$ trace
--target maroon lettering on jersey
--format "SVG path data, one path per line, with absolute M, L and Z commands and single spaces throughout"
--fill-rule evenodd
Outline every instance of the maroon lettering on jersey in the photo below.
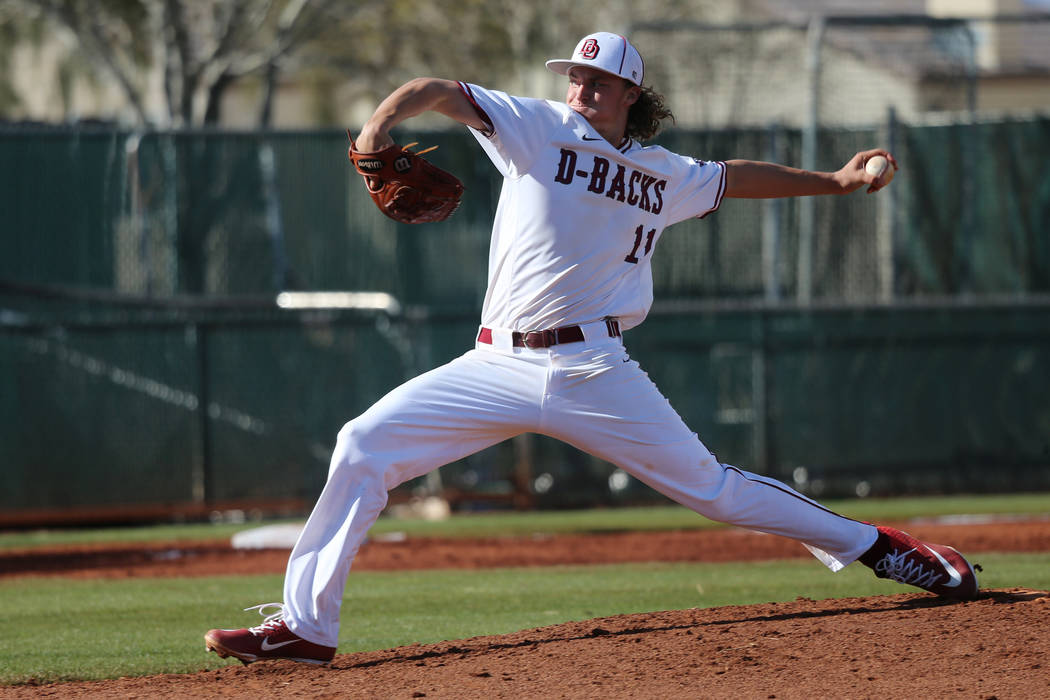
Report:
M 591 179 L 588 188 L 589 191 L 600 194 L 605 191 L 605 183 L 610 164 L 608 160 L 599 156 L 594 156 L 594 167 L 591 173 Z
M 617 170 L 613 177 L 608 190 L 606 196 L 621 202 L 625 202 L 625 167 L 621 164 L 617 164 Z
M 588 178 L 586 190 L 596 194 L 603 195 L 612 200 L 626 203 L 653 214 L 660 214 L 664 205 L 663 194 L 666 188 L 667 180 L 632 169 L 628 172 L 627 166 L 615 162 L 615 170 L 610 178 L 612 162 L 601 156 L 593 155 L 593 168 L 589 171 L 577 167 L 579 159 L 577 152 L 567 148 L 560 148 L 560 158 L 554 178 L 557 183 L 570 185 L 576 177 Z
M 558 167 L 558 171 L 555 177 L 555 181 L 562 184 L 571 184 L 576 170 L 577 155 L 574 151 L 564 148 L 560 149 L 561 157 Z
M 653 190 L 655 198 L 655 202 L 651 211 L 654 214 L 658 214 L 662 211 L 663 203 L 662 194 L 667 184 L 666 180 L 658 180 L 654 185 Z
M 653 185 L 656 180 L 656 177 L 645 174 L 642 174 L 640 188 L 641 186 L 641 198 L 638 206 L 642 209 L 648 212 L 652 212 L 652 205 L 649 196 L 649 188 Z
M 629 180 L 629 186 L 627 198 L 627 203 L 633 206 L 637 205 L 640 197 L 635 193 L 635 188 L 640 179 L 642 174 L 638 171 L 632 171 Z

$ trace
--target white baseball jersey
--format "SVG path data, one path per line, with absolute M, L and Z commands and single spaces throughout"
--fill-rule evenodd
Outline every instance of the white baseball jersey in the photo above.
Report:
M 484 326 L 522 331 L 593 322 L 610 317 L 618 318 L 623 330 L 640 324 L 652 304 L 651 256 L 662 231 L 670 224 L 709 213 L 718 207 L 725 192 L 725 164 L 680 156 L 658 146 L 644 147 L 629 137 L 616 147 L 601 137 L 585 119 L 564 103 L 518 97 L 472 85 L 459 83 L 489 127 L 483 132 L 471 129 L 489 157 L 505 179 L 494 222 L 490 252 L 488 288 L 480 320 Z
M 343 427 L 332 455 L 327 483 L 289 558 L 284 587 L 284 619 L 290 631 L 318 645 L 337 646 L 343 592 L 352 561 L 371 526 L 386 505 L 388 489 L 526 431 L 551 436 L 616 465 L 652 488 L 712 519 L 799 540 L 832 569 L 841 568 L 869 549 L 878 534 L 875 527 L 839 516 L 777 481 L 720 463 L 679 416 L 603 319 L 616 317 L 625 329 L 642 322 L 652 302 L 651 254 L 662 230 L 669 224 L 716 210 L 725 192 L 725 164 L 694 160 L 628 140 L 614 148 L 566 104 L 517 97 L 460 83 L 489 127 L 475 136 L 505 179 L 492 233 L 488 291 L 476 348 L 399 386 Z M 582 339 L 542 348 L 512 345 L 512 331 L 543 330 L 579 324 Z

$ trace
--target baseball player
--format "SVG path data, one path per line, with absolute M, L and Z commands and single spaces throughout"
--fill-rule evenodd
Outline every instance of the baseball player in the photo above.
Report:
M 645 85 L 643 59 L 625 37 L 603 31 L 582 38 L 569 59 L 547 61 L 549 69 L 568 78 L 565 102 L 517 97 L 472 84 L 427 78 L 411 80 L 383 100 L 358 136 L 356 147 L 372 153 L 393 144 L 389 131 L 403 120 L 435 110 L 468 127 L 504 180 L 492 230 L 487 289 L 473 350 L 396 388 L 340 430 L 326 484 L 289 558 L 282 603 L 257 628 L 208 631 L 206 648 L 246 663 L 271 657 L 326 664 L 337 647 L 341 602 L 350 566 L 369 529 L 386 505 L 388 489 L 525 431 L 549 435 L 614 464 L 661 493 L 713 520 L 798 540 L 834 572 L 859 559 L 881 576 L 960 600 L 975 597 L 978 589 L 974 568 L 952 547 L 921 542 L 900 531 L 843 517 L 774 480 L 717 461 L 624 348 L 623 334 L 643 322 L 652 301 L 651 258 L 667 225 L 715 212 L 725 197 L 764 198 L 878 191 L 886 178 L 865 173 L 865 161 L 879 154 L 897 163 L 884 149 L 859 152 L 836 172 L 810 172 L 769 163 L 739 160 L 711 162 L 643 144 L 669 115 L 661 96 Z

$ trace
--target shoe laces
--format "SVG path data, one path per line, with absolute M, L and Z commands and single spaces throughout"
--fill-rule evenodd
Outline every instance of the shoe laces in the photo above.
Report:
M 263 623 L 257 626 L 249 628 L 249 632 L 255 636 L 266 636 L 271 633 L 278 631 L 284 624 L 283 619 L 285 607 L 282 603 L 266 603 L 243 609 L 246 611 L 258 610 L 260 615 L 265 618 Z M 267 614 L 266 610 L 270 608 L 277 608 L 277 612 Z
M 921 588 L 928 589 L 937 583 L 941 577 L 937 571 L 923 566 L 922 561 L 915 557 L 908 556 L 917 550 L 915 548 L 902 552 L 895 550 L 889 552 L 873 566 L 875 572 L 900 583 L 917 586 Z

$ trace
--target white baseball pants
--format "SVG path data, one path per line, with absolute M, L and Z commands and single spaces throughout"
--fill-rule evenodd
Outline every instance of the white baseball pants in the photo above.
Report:
M 526 431 L 551 436 L 616 465 L 666 496 L 715 521 L 797 539 L 834 571 L 857 559 L 876 541 L 876 528 L 835 514 L 779 482 L 717 462 L 636 362 L 629 358 L 619 338 L 609 338 L 604 322 L 583 326 L 587 340 L 544 349 L 512 348 L 509 331 L 493 331 L 493 345 L 478 344 L 476 349 L 395 389 L 340 430 L 325 486 L 291 554 L 284 583 L 285 620 L 291 630 L 310 642 L 337 647 L 341 602 L 352 560 L 387 501 L 388 489 Z

